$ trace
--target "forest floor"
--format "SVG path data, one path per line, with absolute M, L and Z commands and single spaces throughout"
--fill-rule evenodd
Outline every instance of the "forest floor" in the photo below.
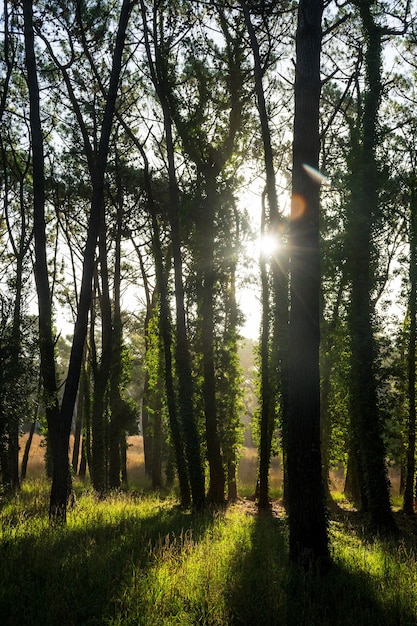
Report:
M 73 481 L 77 497 L 65 526 L 51 527 L 48 522 L 49 485 L 44 476 L 43 450 L 38 438 L 33 449 L 27 478 L 18 496 L 0 501 L 0 624 L 8 626 L 198 626 L 339 626 L 417 626 L 417 528 L 415 520 L 404 517 L 399 510 L 395 513 L 400 529 L 400 538 L 387 541 L 367 535 L 360 515 L 344 501 L 339 490 L 334 492 L 336 500 L 330 512 L 329 530 L 332 566 L 326 576 L 317 576 L 290 565 L 288 557 L 288 532 L 286 515 L 279 498 L 279 464 L 274 458 L 273 477 L 275 494 L 270 514 L 258 515 L 252 496 L 256 453 L 245 451 L 239 472 L 240 501 L 224 509 L 216 509 L 197 514 L 181 510 L 175 497 L 170 493 L 151 494 L 143 481 L 144 473 L 140 463 L 142 441 L 138 438 L 130 441 L 129 462 L 130 489 L 99 500 L 87 483 Z M 335 473 L 334 485 L 342 478 Z

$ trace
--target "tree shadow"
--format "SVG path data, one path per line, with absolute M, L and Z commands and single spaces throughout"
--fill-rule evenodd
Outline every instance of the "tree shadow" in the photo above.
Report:
M 377 626 L 411 626 L 416 624 L 416 612 L 411 607 L 403 606 L 395 592 L 381 597 L 378 586 L 369 574 L 359 567 L 350 570 L 342 562 L 334 563 L 326 574 L 321 576 L 303 570 L 289 563 L 286 520 L 264 515 L 254 517 L 252 529 L 251 548 L 240 561 L 235 559 L 235 573 L 229 578 L 235 583 L 227 590 L 230 607 L 230 626 L 250 626 L 254 624 L 265 626 Z
M 0 568 L 0 623 L 9 626 L 82 626 L 107 623 L 119 615 L 121 590 L 130 584 L 133 570 L 145 572 L 155 563 L 155 553 L 174 544 L 179 551 L 185 539 L 185 533 L 195 541 L 201 540 L 215 522 L 216 514 L 210 511 L 199 514 L 190 513 L 174 505 L 170 507 L 163 507 L 150 516 L 142 517 L 129 514 L 115 522 L 103 520 L 92 521 L 83 528 L 44 529 L 44 537 L 29 536 L 2 543 L 2 564 Z M 138 499 L 137 507 L 142 506 Z
M 124 589 L 132 589 L 132 578 L 144 576 L 134 587 L 135 605 L 139 610 L 146 602 L 144 597 L 147 575 L 158 561 L 158 551 L 171 550 L 170 558 L 177 559 L 189 538 L 197 544 L 211 531 L 220 513 L 216 509 L 200 514 L 186 512 L 175 506 L 164 504 L 147 516 L 132 515 L 131 509 L 115 523 L 96 515 L 90 520 L 86 519 L 84 527 L 53 529 L 45 528 L 41 536 L 34 533 L 4 541 L 1 546 L 0 577 L 0 624 L 33 626 L 83 626 L 116 622 L 123 625 Z M 326 575 L 320 577 L 290 565 L 288 554 L 288 531 L 286 517 L 276 508 L 269 512 L 250 516 L 248 542 L 233 551 L 222 591 L 229 617 L 223 626 L 303 626 L 377 626 L 411 626 L 417 624 L 415 607 L 405 606 L 395 588 L 388 594 L 381 594 L 377 583 L 366 569 L 338 558 Z M 363 519 L 358 513 L 342 511 L 337 521 L 355 539 L 366 541 L 363 531 Z M 210 619 L 210 605 L 198 623 L 215 626 L 221 623 Z M 398 549 L 398 544 L 382 544 L 388 555 Z M 134 616 L 130 615 L 128 623 L 146 624 L 145 617 L 138 614 L 136 622 L 131 622 Z M 182 623 L 173 614 L 166 623 Z M 189 619 L 200 613 L 189 610 Z M 410 542 L 416 539 L 410 526 Z M 391 573 L 394 588 L 396 579 L 395 571 Z M 140 512 L 141 502 L 139 498 L 136 504 Z

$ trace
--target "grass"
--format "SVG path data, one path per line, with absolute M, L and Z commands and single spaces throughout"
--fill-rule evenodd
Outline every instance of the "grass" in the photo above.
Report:
M 402 541 L 392 544 L 376 541 L 368 542 L 354 514 L 343 512 L 330 525 L 333 568 L 324 578 L 316 578 L 288 565 L 286 518 L 279 507 L 272 516 L 255 516 L 253 503 L 244 500 L 226 509 L 194 514 L 180 510 L 175 499 L 120 493 L 100 501 L 89 491 L 82 492 L 69 514 L 67 527 L 50 528 L 47 521 L 48 489 L 46 482 L 28 481 L 19 496 L 3 505 L 0 514 L 0 623 L 10 625 L 145 625 L 280 625 L 413 625 L 417 623 L 417 571 L 415 540 L 404 531 Z
M 32 474 L 19 495 L 2 503 L 0 510 L 0 624 L 10 626 L 82 626 L 96 625 L 119 626 L 207 625 L 344 626 L 409 626 L 417 624 L 416 524 L 396 512 L 401 529 L 401 539 L 394 543 L 366 539 L 359 515 L 352 510 L 337 509 L 330 524 L 331 550 L 334 565 L 326 576 L 319 578 L 289 566 L 286 516 L 277 502 L 271 515 L 257 515 L 252 500 L 246 499 L 220 511 L 215 509 L 199 514 L 181 511 L 174 497 L 148 494 L 144 486 L 127 493 L 116 493 L 101 501 L 83 483 L 75 482 L 77 497 L 65 527 L 50 528 L 47 518 L 49 487 L 46 481 Z M 243 482 L 252 476 L 242 466 L 239 486 L 251 493 L 251 487 Z

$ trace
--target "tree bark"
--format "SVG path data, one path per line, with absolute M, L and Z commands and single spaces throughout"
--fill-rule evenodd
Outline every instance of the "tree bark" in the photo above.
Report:
M 319 363 L 320 320 L 319 203 L 319 184 L 308 174 L 304 165 L 318 169 L 320 144 L 319 133 L 321 23 L 323 4 L 321 0 L 300 0 L 298 7 L 298 21 L 296 37 L 296 62 L 291 221 L 290 230 L 290 269 L 291 291 L 289 350 L 289 415 L 287 449 L 290 559 L 309 568 L 319 567 L 329 561 L 329 553 L 326 514 L 323 490 L 320 445 L 320 386 Z
M 119 489 L 121 482 L 121 447 L 124 437 L 122 425 L 122 400 L 121 395 L 122 367 L 123 332 L 121 314 L 121 243 L 123 220 L 123 191 L 118 162 L 117 160 L 116 165 L 117 199 L 117 213 L 115 243 L 115 254 L 113 288 L 113 326 L 112 349 L 112 358 L 110 376 L 110 411 L 109 444 L 109 488 Z
M 357 455 L 359 475 L 362 486 L 362 507 L 369 513 L 370 523 L 376 532 L 395 533 L 395 524 L 390 505 L 388 475 L 385 460 L 385 448 L 382 437 L 382 426 L 378 404 L 375 365 L 376 349 L 373 328 L 373 307 L 371 297 L 374 281 L 372 267 L 372 229 L 378 206 L 379 177 L 376 159 L 376 149 L 378 142 L 377 120 L 381 94 L 381 30 L 375 22 L 371 12 L 372 0 L 361 0 L 356 3 L 359 9 L 366 40 L 365 58 L 366 72 L 366 88 L 364 96 L 358 147 L 358 154 L 353 154 L 351 164 L 351 205 L 349 209 L 348 236 L 348 264 L 351 287 L 350 309 L 348 319 L 351 342 L 350 395 L 353 453 Z
M 45 210 L 44 150 L 40 109 L 40 98 L 35 51 L 32 0 L 23 0 L 24 29 L 26 64 L 30 106 L 30 119 L 32 154 L 34 223 L 35 263 L 35 276 L 38 298 L 39 320 L 39 334 L 41 369 L 47 424 L 53 460 L 54 472 L 60 476 L 60 412 L 58 400 L 54 350 L 54 341 L 52 329 L 52 304 L 48 273 Z M 68 498 L 69 480 L 69 472 L 65 469 L 63 479 L 56 484 L 57 500 L 57 512 L 65 518 L 66 503 Z M 55 518 L 55 508 L 51 500 L 50 517 Z M 68 466 L 67 447 L 66 454 L 66 462 Z M 61 465 L 66 464 L 62 460 Z
M 403 512 L 409 515 L 414 514 L 414 500 L 416 496 L 415 489 L 415 459 L 416 437 L 416 334 L 417 300 L 417 215 L 416 202 L 417 196 L 414 186 L 411 191 L 410 204 L 409 233 L 410 254 L 409 271 L 410 292 L 409 295 L 409 313 L 410 323 L 408 345 L 407 363 L 408 385 L 408 407 L 406 461 L 406 468 L 405 483 L 403 499 Z

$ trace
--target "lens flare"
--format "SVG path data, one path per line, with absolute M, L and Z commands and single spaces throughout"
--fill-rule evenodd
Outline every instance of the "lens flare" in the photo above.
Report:
M 299 194 L 293 194 L 291 201 L 291 220 L 298 219 L 304 214 L 306 207 L 306 202 L 303 196 Z
M 329 182 L 328 178 L 324 175 L 318 170 L 310 165 L 304 163 L 303 168 L 313 181 L 317 183 L 318 184 L 328 184 Z

